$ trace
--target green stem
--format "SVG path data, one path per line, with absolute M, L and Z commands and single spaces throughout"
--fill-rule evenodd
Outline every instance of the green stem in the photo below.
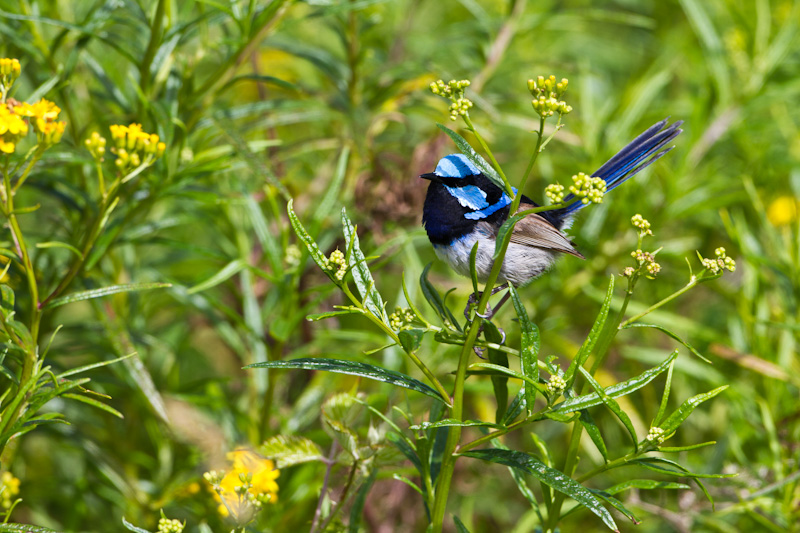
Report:
M 625 327 L 638 320 L 653 311 L 659 308 L 679 296 L 686 292 L 698 284 L 699 280 L 699 276 L 692 276 L 686 286 L 682 288 L 649 307 L 644 311 L 632 317 L 621 324 L 620 329 Z
M 488 145 L 474 126 L 468 114 L 463 116 L 465 123 L 467 126 L 468 130 L 474 134 L 478 142 L 489 157 L 495 170 L 498 172 L 504 184 L 507 193 L 510 197 L 514 197 L 513 189 L 509 181 Z
M 366 317 L 378 327 L 384 331 L 398 346 L 402 347 L 400 340 L 396 333 L 379 318 L 373 315 L 352 292 L 346 283 L 341 283 L 341 289 L 354 305 L 360 309 L 365 317 Z M 419 358 L 414 351 L 407 351 L 404 349 L 405 352 L 414 363 L 430 381 L 442 397 L 443 401 L 449 406 L 451 406 L 450 397 L 443 385 L 428 367 Z

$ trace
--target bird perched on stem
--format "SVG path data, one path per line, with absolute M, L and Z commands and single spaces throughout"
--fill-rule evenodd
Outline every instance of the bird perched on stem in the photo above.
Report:
M 475 264 L 479 282 L 485 282 L 492 268 L 498 230 L 508 218 L 512 199 L 488 178 L 463 154 L 452 154 L 441 159 L 433 173 L 421 174 L 421 178 L 430 180 L 423 211 L 423 224 L 438 256 L 459 273 L 466 276 L 470 276 L 470 255 L 475 242 L 479 243 Z M 498 283 L 510 283 L 517 287 L 528 283 L 549 268 L 559 254 L 567 254 L 584 259 L 562 230 L 569 227 L 575 214 L 591 202 L 591 198 L 569 194 L 560 202 L 564 205 L 557 209 L 527 215 L 515 225 L 498 279 Z M 665 146 L 681 133 L 681 121 L 668 126 L 666 119 L 650 127 L 588 177 L 602 179 L 601 185 L 606 193 L 625 182 L 672 149 Z M 529 198 L 523 195 L 518 211 L 524 211 L 539 206 Z

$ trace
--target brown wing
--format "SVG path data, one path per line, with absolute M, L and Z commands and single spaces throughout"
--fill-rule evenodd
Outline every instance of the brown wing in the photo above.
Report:
M 542 248 L 572 255 L 582 259 L 584 258 L 574 247 L 572 242 L 568 239 L 566 235 L 552 225 L 545 219 L 537 214 L 531 214 L 519 221 L 515 226 L 510 242 L 527 246 Z M 535 207 L 528 204 L 521 204 L 519 210 L 522 211 Z

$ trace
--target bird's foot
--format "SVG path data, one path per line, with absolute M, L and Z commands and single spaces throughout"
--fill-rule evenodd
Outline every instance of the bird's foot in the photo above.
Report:
M 470 311 L 472 307 L 478 304 L 483 295 L 483 292 L 479 292 L 470 294 L 467 304 L 464 310 L 464 316 L 468 321 L 470 318 Z M 476 310 L 476 316 L 487 320 L 491 319 L 508 298 L 508 294 L 506 294 L 500 302 L 493 308 L 487 305 L 486 311 L 485 315 Z M 491 292 L 491 296 L 499 292 L 508 288 L 508 282 L 502 285 L 494 287 Z

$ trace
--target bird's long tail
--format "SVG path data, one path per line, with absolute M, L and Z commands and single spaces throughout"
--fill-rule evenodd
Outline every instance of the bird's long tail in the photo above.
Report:
M 684 121 L 679 121 L 665 128 L 669 120 L 669 117 L 652 126 L 631 142 L 592 174 L 593 177 L 600 177 L 606 182 L 607 192 L 612 190 L 631 178 L 671 150 L 674 147 L 663 148 L 683 131 L 680 127 Z M 563 217 L 567 217 L 585 206 L 582 202 L 570 193 L 564 199 L 569 205 L 555 212 Z

